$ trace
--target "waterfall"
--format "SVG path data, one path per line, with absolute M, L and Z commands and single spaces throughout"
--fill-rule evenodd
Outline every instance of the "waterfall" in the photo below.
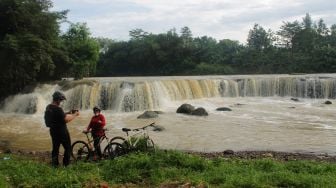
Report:
M 89 109 L 97 105 L 102 108 L 118 112 L 123 112 L 158 109 L 171 101 L 177 101 L 216 97 L 272 97 L 270 96 L 309 98 L 336 98 L 336 75 L 330 74 L 328 75 L 264 75 L 250 76 L 246 75 L 236 76 L 203 76 L 181 77 L 140 77 L 134 78 L 130 77 L 120 78 L 92 78 L 79 81 L 63 81 L 58 84 L 42 84 L 35 88 L 34 92 L 27 94 L 20 94 L 7 98 L 3 103 L 1 111 L 5 112 L 24 113 L 42 113 L 45 107 L 51 100 L 51 95 L 55 90 L 59 90 L 65 93 L 67 100 L 64 104 L 64 109 Z

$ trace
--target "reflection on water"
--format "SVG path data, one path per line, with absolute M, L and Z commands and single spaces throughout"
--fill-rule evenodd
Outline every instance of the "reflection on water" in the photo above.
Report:
M 166 129 L 161 132 L 150 131 L 150 135 L 159 147 L 169 149 L 208 151 L 222 151 L 227 149 L 240 150 L 266 150 L 312 152 L 325 152 L 336 155 L 336 123 L 335 119 L 336 101 L 330 100 L 335 104 L 327 105 L 323 104 L 324 99 L 302 99 L 298 102 L 293 101 L 286 97 L 241 97 L 237 98 L 211 98 L 187 101 L 172 102 L 160 110 L 164 112 L 159 118 L 147 120 L 135 119 L 141 112 L 118 113 L 110 111 L 103 111 L 107 120 L 108 136 L 123 135 L 120 128 L 125 127 L 133 128 L 143 126 L 153 121 Z M 48 129 L 44 126 L 42 113 L 32 115 L 0 113 L 0 128 L 1 140 L 9 140 L 12 147 L 17 149 L 50 150 L 51 146 Z M 73 141 L 85 138 L 81 131 L 85 129 L 92 115 L 91 111 L 82 111 L 80 117 L 68 125 L 70 132 Z M 209 117 L 201 117 L 189 116 L 175 113 L 177 107 L 186 102 L 198 107 L 202 105 L 209 113 Z M 233 110 L 225 113 L 214 110 L 219 107 L 228 107 Z

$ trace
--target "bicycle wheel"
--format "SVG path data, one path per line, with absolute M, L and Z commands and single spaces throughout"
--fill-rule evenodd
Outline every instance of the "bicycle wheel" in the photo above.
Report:
M 114 137 L 110 140 L 109 144 L 110 143 L 118 143 L 122 145 L 124 149 L 125 148 L 129 148 L 129 144 L 127 140 L 125 138 L 118 136 Z
M 104 152 L 104 156 L 108 158 L 112 159 L 119 156 L 124 155 L 126 152 L 126 148 L 125 148 L 119 143 L 113 142 L 111 143 L 110 143 L 105 147 Z
M 73 159 L 77 161 L 84 160 L 88 160 L 90 156 L 90 150 L 88 144 L 87 144 L 83 141 L 77 141 L 73 143 L 71 147 L 72 147 L 72 155 Z

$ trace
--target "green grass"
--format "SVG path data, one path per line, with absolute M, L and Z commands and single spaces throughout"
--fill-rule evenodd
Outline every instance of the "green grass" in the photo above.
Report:
M 106 181 L 110 186 L 129 185 L 133 185 L 137 187 L 158 187 L 164 184 L 181 184 L 190 183 L 195 186 L 200 185 L 211 187 L 336 187 L 336 163 L 319 162 L 309 161 L 289 161 L 285 162 L 272 159 L 262 159 L 252 160 L 230 159 L 218 158 L 210 160 L 176 151 L 157 151 L 154 153 L 134 153 L 112 160 L 107 160 L 96 163 L 79 163 L 73 164 L 66 168 L 53 168 L 49 165 L 14 155 L 0 155 L 0 187 L 92 187 Z M 4 160 L 4 157 L 10 157 L 10 160 Z

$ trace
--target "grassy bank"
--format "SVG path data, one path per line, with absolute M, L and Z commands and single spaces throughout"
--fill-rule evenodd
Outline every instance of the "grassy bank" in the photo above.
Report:
M 91 187 L 105 185 L 112 187 L 117 187 L 123 185 L 138 187 L 159 187 L 163 185 L 172 187 L 185 184 L 189 184 L 201 187 L 334 187 L 336 184 L 336 163 L 319 162 L 309 161 L 277 161 L 273 159 L 264 159 L 248 160 L 219 158 L 211 159 L 207 159 L 196 156 L 174 151 L 159 151 L 155 153 L 136 153 L 132 154 L 112 160 L 108 160 L 95 163 L 81 163 L 73 164 L 66 168 L 60 168 L 54 169 L 50 165 L 15 155 L 0 155 L 0 187 Z

